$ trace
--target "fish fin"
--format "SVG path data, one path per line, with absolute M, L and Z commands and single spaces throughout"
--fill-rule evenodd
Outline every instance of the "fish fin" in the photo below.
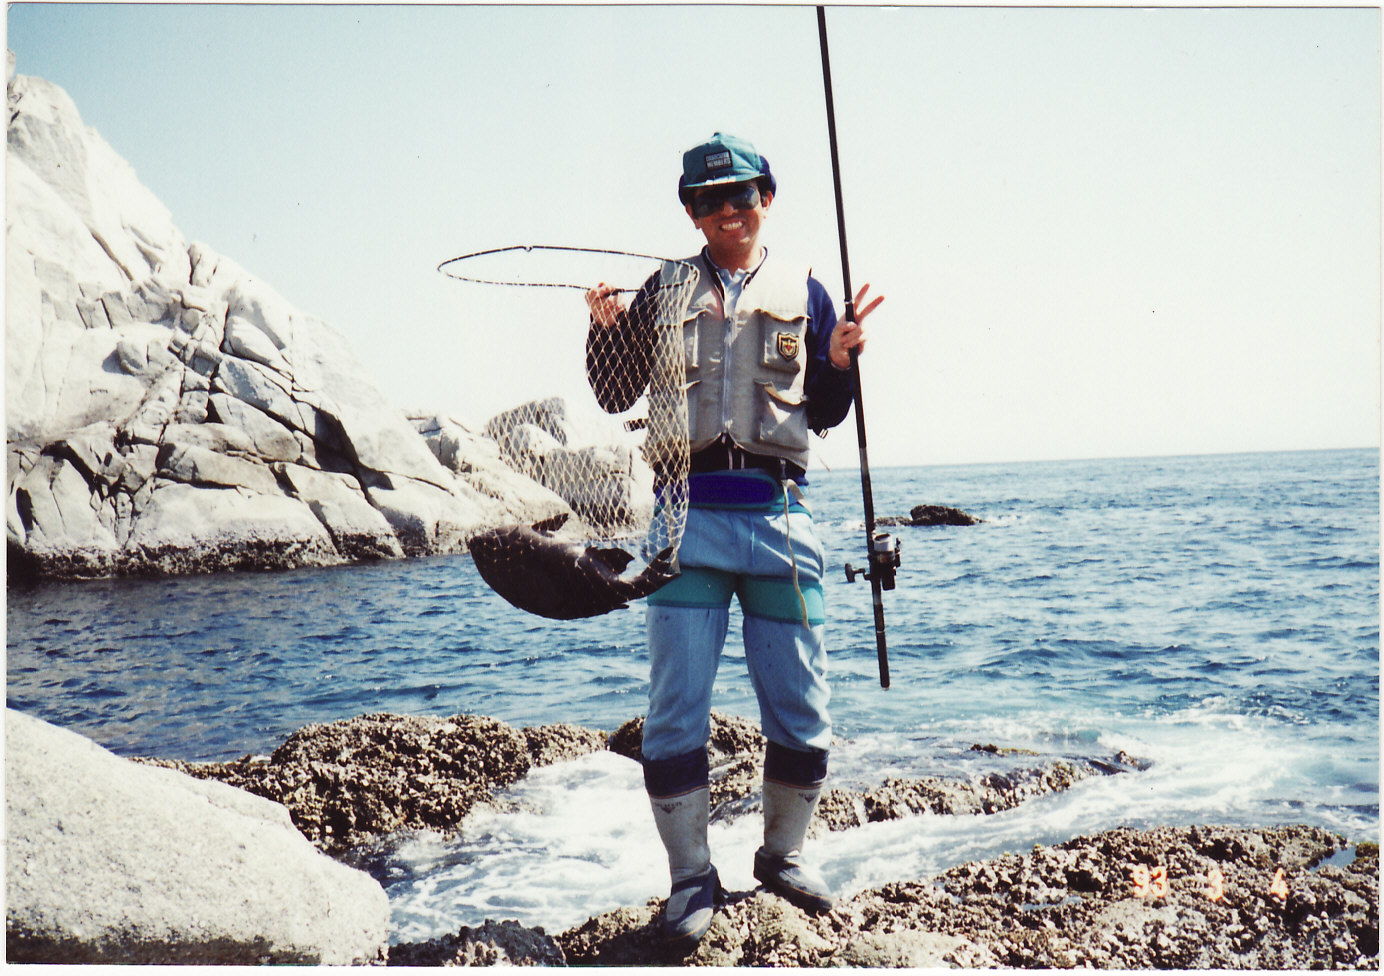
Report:
M 625 570 L 633 559 L 631 554 L 619 548 L 603 548 L 589 547 L 585 550 L 587 556 L 602 563 L 618 575 Z
M 534 531 L 541 533 L 550 533 L 559 529 L 568 521 L 569 513 L 563 512 L 546 519 L 533 523 L 531 527 Z

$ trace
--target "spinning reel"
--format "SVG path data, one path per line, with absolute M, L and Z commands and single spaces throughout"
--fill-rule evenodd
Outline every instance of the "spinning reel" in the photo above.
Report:
M 901 564 L 899 540 L 887 533 L 877 531 L 872 534 L 868 553 L 869 565 L 868 569 L 858 569 L 849 563 L 844 566 L 847 582 L 853 583 L 857 577 L 879 582 L 880 587 L 885 590 L 892 590 L 895 586 L 896 571 Z

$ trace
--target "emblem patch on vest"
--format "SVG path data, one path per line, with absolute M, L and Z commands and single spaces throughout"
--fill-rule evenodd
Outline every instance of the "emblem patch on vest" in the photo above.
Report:
M 776 334 L 776 345 L 779 355 L 788 360 L 794 360 L 798 357 L 799 345 L 799 336 L 794 333 L 781 332 Z

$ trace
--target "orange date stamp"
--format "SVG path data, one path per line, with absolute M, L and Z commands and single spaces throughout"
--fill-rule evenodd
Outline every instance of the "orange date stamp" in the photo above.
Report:
M 1133 896 L 1142 899 L 1154 899 L 1168 897 L 1170 890 L 1170 875 L 1165 865 L 1137 863 L 1131 866 L 1130 872 L 1131 890 Z M 1226 896 L 1227 884 L 1224 874 L 1219 867 L 1211 867 L 1206 874 L 1202 895 L 1210 901 L 1219 902 Z M 1279 866 L 1268 886 L 1268 894 L 1282 903 L 1286 902 L 1290 892 L 1285 869 Z
M 1168 893 L 1168 875 L 1166 867 L 1162 865 L 1155 865 L 1135 864 L 1132 870 L 1133 893 L 1136 898 L 1159 898 L 1166 897 Z

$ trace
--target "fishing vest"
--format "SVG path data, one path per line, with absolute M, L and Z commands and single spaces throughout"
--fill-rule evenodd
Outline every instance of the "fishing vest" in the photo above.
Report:
M 687 409 L 687 435 L 693 453 L 709 445 L 723 434 L 747 452 L 784 458 L 806 469 L 809 465 L 808 429 L 804 389 L 807 361 L 808 296 L 807 292 L 808 268 L 766 261 L 744 286 L 732 321 L 725 316 L 719 282 L 699 256 L 687 260 L 696 263 L 701 273 L 688 305 L 682 325 Z

